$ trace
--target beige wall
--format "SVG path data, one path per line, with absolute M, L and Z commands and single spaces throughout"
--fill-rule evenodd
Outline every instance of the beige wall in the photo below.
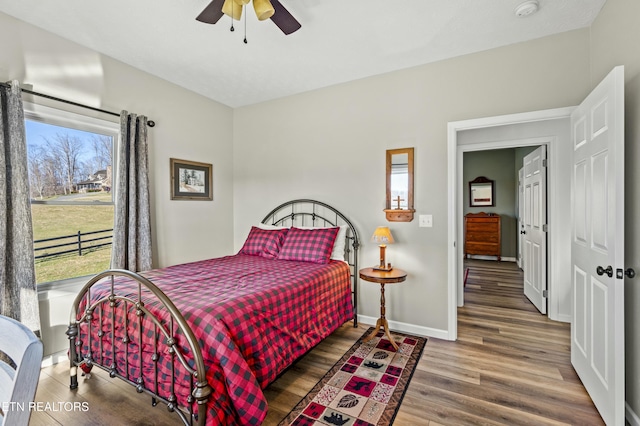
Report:
M 163 266 L 229 254 L 233 248 L 232 147 L 232 134 L 233 110 L 215 102 L 105 56 L 0 13 L 0 82 L 14 79 L 33 86 L 33 90 L 116 112 L 124 109 L 148 116 L 158 124 L 149 131 L 151 176 L 150 174 L 154 256 L 154 266 Z M 214 202 L 170 201 L 169 157 L 213 163 L 214 171 Z M 57 294 L 55 299 L 41 298 L 43 325 L 57 331 L 60 324 L 60 312 L 69 309 L 60 305 L 71 304 L 71 297 Z M 44 353 L 49 354 L 64 347 L 66 337 L 62 333 L 61 340 L 46 336 Z M 54 105 L 60 108 L 69 108 L 59 103 Z M 42 98 L 33 98 L 37 102 L 42 103 Z
M 636 0 L 608 0 L 591 29 L 591 86 L 595 86 L 614 66 L 625 65 L 625 229 L 625 267 L 632 267 L 640 274 L 640 227 L 637 222 L 640 217 L 640 52 L 639 44 L 640 40 L 640 2 Z M 625 282 L 626 383 L 626 400 L 629 407 L 638 417 L 640 414 L 640 277 Z M 634 424 L 640 420 L 636 416 Z
M 589 33 L 585 29 L 365 79 L 236 110 L 234 116 L 234 180 L 235 246 L 239 248 L 251 225 L 260 220 L 263 212 L 285 200 L 300 197 L 316 198 L 334 205 L 354 220 L 363 241 L 361 265 L 375 264 L 378 248 L 368 240 L 377 225 L 388 224 L 398 242 L 387 249 L 392 262 L 409 273 L 407 281 L 388 290 L 387 317 L 397 324 L 415 326 L 414 330 L 442 336 L 447 328 L 447 125 L 449 121 L 577 105 L 589 89 Z M 385 197 L 385 149 L 415 147 L 415 204 L 418 214 L 433 214 L 433 228 L 419 228 L 417 219 L 410 223 L 387 223 L 383 212 Z M 379 287 L 361 282 L 360 315 L 371 318 L 379 316 Z

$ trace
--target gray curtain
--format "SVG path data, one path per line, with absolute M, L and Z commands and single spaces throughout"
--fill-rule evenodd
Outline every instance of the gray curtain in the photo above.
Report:
M 23 106 L 18 81 L 12 81 L 10 87 L 0 86 L 0 255 L 2 259 L 0 266 L 0 314 L 16 319 L 38 334 L 40 330 L 40 321 L 34 262 L 32 218 L 31 213 L 27 159 L 27 149 Z
M 111 267 L 130 270 L 135 272 L 149 270 L 152 264 L 150 212 L 148 167 L 147 117 L 130 114 L 126 111 L 122 111 L 121 116 L 120 142 L 117 159 L 117 173 L 115 199 L 114 228 Z

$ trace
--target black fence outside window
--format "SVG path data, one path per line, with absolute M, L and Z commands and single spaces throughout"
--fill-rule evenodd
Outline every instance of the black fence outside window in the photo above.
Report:
M 34 245 L 35 259 L 40 259 L 58 256 L 65 254 L 76 253 L 82 257 L 83 251 L 93 250 L 101 247 L 108 246 L 112 244 L 113 229 L 102 230 L 82 233 L 80 230 L 75 234 L 38 240 L 34 240 Z M 37 244 L 59 242 L 67 239 L 67 242 L 56 244 L 36 247 Z M 47 251 L 54 249 L 61 249 L 63 250 Z M 42 251 L 46 251 L 42 254 L 37 254 Z M 84 238 L 89 235 L 91 238 Z M 100 234 L 104 235 L 98 236 Z

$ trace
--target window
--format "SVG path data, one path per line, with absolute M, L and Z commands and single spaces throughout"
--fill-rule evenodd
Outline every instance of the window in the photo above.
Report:
M 95 274 L 110 267 L 114 207 L 112 189 L 114 182 L 114 149 L 118 136 L 119 124 L 108 121 L 32 104 L 25 103 L 25 116 L 30 192 L 33 222 L 36 277 L 38 284 L 56 282 Z

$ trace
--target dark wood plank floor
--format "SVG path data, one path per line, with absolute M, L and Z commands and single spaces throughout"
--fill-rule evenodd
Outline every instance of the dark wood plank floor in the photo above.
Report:
M 603 425 L 601 419 L 570 364 L 570 325 L 551 321 L 539 314 L 523 295 L 521 273 L 513 263 L 478 261 L 468 261 L 470 271 L 465 292 L 465 306 L 458 309 L 458 341 L 452 342 L 430 338 L 396 418 L 395 425 L 557 425 L 564 424 L 587 425 Z M 42 369 L 36 400 L 42 402 L 87 402 L 88 412 L 37 411 L 32 414 L 30 425 L 172 425 L 179 424 L 178 418 L 161 406 L 151 407 L 149 397 L 137 394 L 131 387 L 100 372 L 88 380 L 81 380 L 78 391 L 72 392 L 68 389 L 68 370 L 65 364 Z M 368 325 L 357 328 L 345 324 L 292 367 L 265 391 L 270 407 L 265 425 L 276 425 L 367 329 Z

